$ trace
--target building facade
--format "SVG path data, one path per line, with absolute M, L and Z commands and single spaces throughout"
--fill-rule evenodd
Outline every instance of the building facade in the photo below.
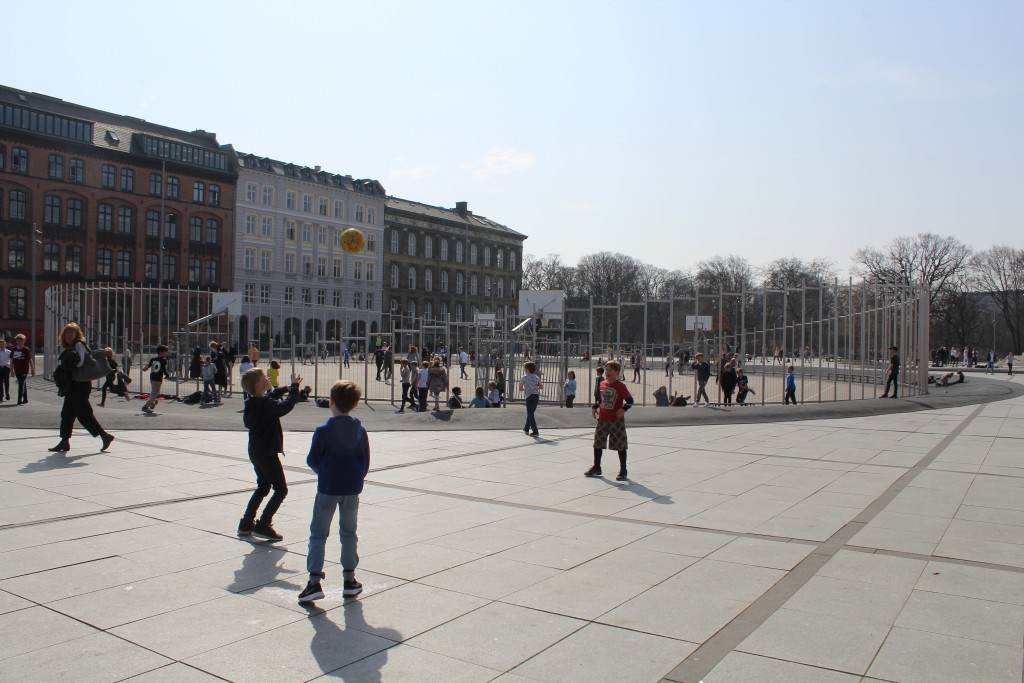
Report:
M 72 282 L 122 282 L 126 289 L 139 285 L 185 287 L 202 290 L 227 290 L 231 287 L 233 267 L 232 233 L 237 173 L 230 149 L 222 147 L 214 134 L 201 131 L 186 132 L 62 101 L 55 98 L 0 86 L 0 334 L 27 333 L 36 320 L 37 345 L 41 343 L 43 293 L 50 285 Z M 79 322 L 95 328 L 86 332 L 93 339 L 120 338 L 129 320 L 143 321 L 128 333 L 153 344 L 189 320 L 210 313 L 178 297 L 158 297 L 140 288 L 135 296 L 130 293 L 98 319 Z M 75 320 L 75 311 L 68 311 L 68 320 Z M 36 297 L 31 296 L 34 274 Z
M 494 314 L 499 322 L 518 309 L 518 294 L 522 281 L 522 263 L 524 235 L 494 221 L 472 213 L 465 202 L 459 202 L 454 209 L 436 207 L 404 199 L 390 197 L 387 201 L 385 213 L 384 287 L 385 311 L 399 318 L 401 329 L 415 329 L 421 324 L 474 322 L 478 313 Z
M 381 331 L 381 315 L 385 189 L 376 181 L 329 173 L 319 167 L 309 168 L 246 154 L 237 154 L 239 175 L 235 222 L 235 289 L 243 293 L 243 310 L 239 322 L 240 343 L 255 342 L 262 348 L 357 339 Z M 340 247 L 340 234 L 347 228 L 359 228 L 367 239 L 363 253 L 347 254 Z

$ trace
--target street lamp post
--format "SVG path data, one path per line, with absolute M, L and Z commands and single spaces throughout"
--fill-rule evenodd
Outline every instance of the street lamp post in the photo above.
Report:
M 36 299 L 37 291 L 36 286 L 37 264 L 37 251 L 36 246 L 39 242 L 36 235 L 41 235 L 36 223 L 32 223 L 30 235 L 31 249 L 31 293 L 29 302 L 31 321 L 29 348 L 34 360 L 36 336 L 36 310 L 37 312 Z

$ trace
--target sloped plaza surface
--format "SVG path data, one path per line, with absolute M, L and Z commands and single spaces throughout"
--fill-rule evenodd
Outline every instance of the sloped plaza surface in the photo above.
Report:
M 970 384 L 1016 390 L 1010 399 L 892 413 L 905 399 L 857 402 L 854 418 L 835 413 L 798 421 L 773 413 L 690 409 L 685 424 L 631 425 L 629 482 L 582 477 L 593 455 L 587 422 L 541 413 L 541 437 L 524 436 L 515 410 L 506 411 L 504 428 L 473 423 L 500 411 L 462 412 L 456 419 L 407 421 L 395 432 L 390 411 L 360 408 L 370 428 L 373 460 L 359 514 L 360 596 L 342 598 L 336 529 L 328 542 L 325 599 L 306 609 L 295 600 L 306 581 L 305 556 L 315 477 L 305 466 L 310 430 L 327 412 L 305 404 L 284 420 L 289 495 L 274 522 L 285 541 L 274 544 L 237 539 L 235 529 L 254 482 L 242 430 L 216 427 L 194 407 L 166 406 L 156 418 L 142 418 L 125 404 L 96 412 L 117 439 L 108 454 L 79 429 L 68 454 L 52 454 L 59 409 L 42 394 L 38 406 L 0 407 L 0 679 L 12 681 L 502 681 L 856 682 L 861 681 L 1021 681 L 1024 656 L 1024 400 L 1015 379 L 972 377 Z M 238 398 L 218 409 L 224 422 L 240 422 Z

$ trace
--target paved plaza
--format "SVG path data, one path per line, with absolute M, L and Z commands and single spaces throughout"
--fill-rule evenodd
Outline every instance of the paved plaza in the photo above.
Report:
M 629 482 L 615 482 L 615 453 L 606 454 L 605 479 L 583 478 L 593 456 L 588 412 L 541 408 L 539 439 L 523 435 L 519 410 L 463 411 L 450 419 L 392 415 L 389 407 L 360 407 L 371 433 L 372 467 L 360 504 L 359 537 L 361 596 L 342 599 L 337 532 L 328 540 L 325 599 L 306 609 L 295 600 L 306 581 L 305 556 L 315 479 L 304 463 L 311 432 L 328 414 L 306 403 L 284 419 L 289 495 L 274 522 L 286 540 L 274 544 L 237 539 L 235 529 L 254 482 L 236 397 L 217 410 L 164 405 L 156 418 L 143 417 L 126 401 L 96 412 L 117 439 L 108 454 L 79 428 L 68 454 L 52 454 L 59 411 L 55 398 L 38 389 L 28 407 L 0 406 L 0 681 L 298 681 L 729 682 L 1021 681 L 1024 644 L 1024 397 L 1018 378 L 972 376 L 967 386 L 992 389 L 953 400 L 941 388 L 929 399 L 868 400 L 824 407 L 669 410 L 641 408 L 631 412 Z

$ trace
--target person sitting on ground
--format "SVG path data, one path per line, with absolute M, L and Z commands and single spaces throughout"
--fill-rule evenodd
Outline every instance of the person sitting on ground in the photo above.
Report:
M 475 395 L 470 404 L 470 408 L 485 408 L 490 407 L 491 403 L 485 396 L 483 386 L 478 386 L 475 391 Z
M 461 395 L 461 388 L 457 386 L 451 389 L 451 394 L 447 402 L 448 408 L 453 409 L 460 409 L 464 407 Z
M 683 396 L 674 395 L 671 401 L 671 407 L 687 407 L 690 396 L 683 397 Z
M 662 385 L 653 393 L 656 403 L 655 402 L 656 407 L 669 407 L 671 405 L 666 387 Z

